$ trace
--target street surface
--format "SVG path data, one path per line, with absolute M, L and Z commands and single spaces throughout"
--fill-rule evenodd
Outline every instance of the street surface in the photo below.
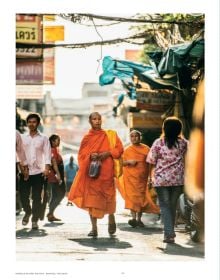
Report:
M 87 212 L 74 206 L 66 206 L 66 197 L 56 210 L 55 215 L 63 221 L 51 223 L 45 217 L 44 221 L 39 221 L 39 230 L 31 230 L 31 221 L 26 227 L 22 226 L 21 221 L 24 214 L 22 213 L 16 217 L 16 260 L 19 261 L 113 261 L 197 261 L 204 260 L 204 244 L 193 243 L 184 229 L 184 225 L 179 225 L 176 229 L 176 244 L 166 244 L 162 242 L 163 238 L 162 225 L 157 222 L 158 216 L 153 214 L 143 214 L 144 228 L 131 228 L 127 222 L 130 218 L 129 211 L 123 208 L 124 203 L 118 194 L 117 210 L 116 215 L 117 230 L 115 235 L 110 237 L 108 233 L 108 224 L 107 215 L 104 219 L 98 220 L 98 236 L 96 239 L 86 236 L 90 230 L 90 220 Z

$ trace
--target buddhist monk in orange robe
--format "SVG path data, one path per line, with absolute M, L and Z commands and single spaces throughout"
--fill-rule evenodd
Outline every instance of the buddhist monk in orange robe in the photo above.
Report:
M 158 206 L 154 203 L 152 199 L 147 185 L 148 179 L 148 165 L 146 162 L 146 158 L 148 153 L 150 149 L 147 145 L 141 143 L 141 133 L 137 130 L 133 130 L 130 134 L 130 139 L 132 144 L 126 148 L 123 154 L 123 175 L 119 178 L 118 183 L 119 190 L 122 196 L 125 200 L 125 208 L 130 209 L 131 213 L 132 219 L 127 222 L 133 227 L 139 226 L 144 228 L 144 225 L 141 219 L 143 212 L 153 213 L 158 214 L 160 211 Z
M 98 235 L 97 224 L 97 218 L 103 218 L 105 214 L 109 214 L 108 223 L 109 221 L 108 228 L 109 234 L 114 234 L 116 230 L 115 218 L 114 215 L 116 208 L 116 190 L 114 182 L 114 171 L 113 158 L 119 158 L 123 152 L 123 146 L 120 140 L 116 133 L 116 143 L 114 148 L 110 148 L 110 144 L 106 132 L 101 128 L 102 122 L 101 115 L 97 112 L 93 112 L 89 117 L 91 128 L 87 134 L 82 139 L 78 155 L 78 159 L 79 169 L 71 187 L 67 200 L 71 201 L 79 207 L 88 211 L 89 212 L 92 228 L 88 236 L 96 237 Z M 89 177 L 89 165 L 92 160 L 101 160 L 101 166 L 100 175 L 96 178 Z

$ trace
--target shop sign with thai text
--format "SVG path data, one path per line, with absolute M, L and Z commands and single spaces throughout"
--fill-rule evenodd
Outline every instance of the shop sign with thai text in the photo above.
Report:
M 42 49 L 30 48 L 16 48 L 16 57 L 19 58 L 38 58 L 42 57 Z
M 26 84 L 31 85 L 29 84 L 34 85 L 43 84 L 43 62 L 30 61 L 20 62 L 17 61 L 16 64 L 16 83 L 17 85 L 21 84 L 25 85 Z
M 157 91 L 137 91 L 137 108 L 139 109 L 152 111 L 159 112 L 163 112 L 169 108 L 174 102 L 173 94 L 169 93 L 164 93 Z
M 20 15 L 16 15 L 16 43 L 41 43 L 42 41 L 41 21 L 41 17 L 39 16 Z M 42 50 L 40 49 L 31 48 L 25 47 L 27 48 L 17 48 L 16 51 L 16 56 L 17 58 L 30 57 L 41 57 L 42 55 Z
M 16 85 L 16 99 L 42 99 L 43 97 L 43 86 L 41 85 Z
M 128 124 L 129 128 L 145 128 L 152 129 L 161 128 L 162 124 L 162 122 L 161 113 L 157 112 L 153 112 L 147 111 L 144 113 L 128 113 Z

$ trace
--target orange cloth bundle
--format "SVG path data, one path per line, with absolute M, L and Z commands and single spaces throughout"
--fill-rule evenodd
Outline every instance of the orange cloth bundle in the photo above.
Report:
M 117 159 L 113 159 L 114 167 L 114 177 L 118 178 L 122 175 L 123 171 L 123 162 L 121 157 Z M 112 130 L 105 130 L 106 134 L 107 134 L 110 145 L 110 147 L 111 149 L 115 147 L 116 145 L 116 132 Z

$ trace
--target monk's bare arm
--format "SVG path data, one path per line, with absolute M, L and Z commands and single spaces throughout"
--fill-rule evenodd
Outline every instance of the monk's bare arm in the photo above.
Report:
M 104 160 L 110 156 L 111 156 L 111 155 L 110 151 L 106 151 L 106 152 L 99 153 L 98 155 L 98 159 L 102 161 L 103 160 Z
M 152 184 L 152 180 L 154 173 L 155 165 L 153 164 L 148 164 L 148 183 L 150 187 Z
M 127 161 L 123 161 L 123 166 L 134 166 L 138 163 L 137 162 L 136 160 L 125 160 Z
M 92 160 L 98 160 L 99 158 L 99 154 L 97 153 L 91 153 L 90 158 Z

